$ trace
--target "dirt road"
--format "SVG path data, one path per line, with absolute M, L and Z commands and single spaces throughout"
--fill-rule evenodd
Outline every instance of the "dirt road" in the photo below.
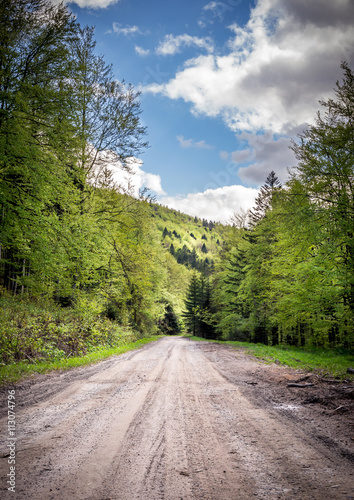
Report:
M 16 433 L 16 494 L 6 491 L 9 452 L 5 440 L 1 441 L 1 498 L 31 499 L 150 500 L 160 499 L 173 500 L 206 499 L 214 500 L 273 499 L 354 499 L 353 429 L 350 418 L 331 407 L 315 404 L 316 386 L 306 389 L 288 388 L 286 383 L 302 375 L 288 369 L 258 362 L 227 346 L 192 341 L 181 338 L 163 338 L 157 342 L 89 367 L 40 377 L 35 383 L 26 382 L 16 388 Z M 8 420 L 4 417 L 0 422 L 2 434 L 6 436 Z M 349 398 L 342 408 L 348 409 L 351 402 Z

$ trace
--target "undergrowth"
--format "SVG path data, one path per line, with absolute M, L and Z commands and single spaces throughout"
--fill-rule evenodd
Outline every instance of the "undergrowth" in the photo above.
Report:
M 2 292 L 0 296 L 0 383 L 9 382 L 14 382 L 24 375 L 56 369 L 65 369 L 90 363 L 140 346 L 145 343 L 160 338 L 156 336 L 145 339 L 141 333 L 128 326 L 124 326 L 115 321 L 109 319 L 85 303 L 85 307 L 64 308 L 50 301 L 39 301 L 15 298 L 9 294 Z

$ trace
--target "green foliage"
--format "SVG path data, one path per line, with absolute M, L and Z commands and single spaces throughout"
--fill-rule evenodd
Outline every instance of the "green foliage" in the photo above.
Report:
M 209 280 L 202 275 L 198 276 L 196 272 L 193 272 L 184 302 L 185 304 L 185 309 L 182 314 L 185 323 L 186 329 L 194 335 L 200 335 L 206 338 L 214 338 L 215 334 L 211 319 L 211 290 Z
M 150 207 L 155 225 L 162 234 L 162 242 L 164 247 L 169 249 L 170 253 L 174 256 L 178 263 L 183 265 L 190 269 L 197 270 L 205 274 L 210 275 L 213 273 L 215 264 L 220 252 L 220 240 L 223 241 L 228 230 L 228 228 L 222 224 L 191 217 L 171 209 L 150 203 Z M 206 237 L 205 232 L 207 230 L 210 236 Z M 205 242 L 208 238 L 208 247 L 206 247 Z
M 182 326 L 180 321 L 173 308 L 169 303 L 166 306 L 164 317 L 160 320 L 159 325 L 159 330 L 162 334 L 167 335 L 179 335 L 182 331 Z
M 140 337 L 141 333 L 122 327 L 97 313 L 94 301 L 90 300 L 83 296 L 80 300 L 77 309 L 63 309 L 52 303 L 47 303 L 24 300 L 20 301 L 13 297 L 9 296 L 5 293 L 0 298 L 0 364 L 7 364 L 25 360 L 32 363 L 37 363 L 43 360 L 56 360 L 85 354 L 93 349 L 105 347 L 114 347 L 124 342 L 133 341 Z
M 159 320 L 166 310 L 159 299 L 166 282 L 165 259 L 150 221 L 151 214 L 148 205 L 116 186 L 107 164 L 129 171 L 130 158 L 148 145 L 144 141 L 145 129 L 140 122 L 139 94 L 129 85 L 116 81 L 111 67 L 106 65 L 102 57 L 96 55 L 92 28 L 81 28 L 65 6 L 52 4 L 47 0 L 9 1 L 0 6 L 2 54 L 0 61 L 0 242 L 0 285 L 19 298 L 41 298 L 75 310 L 81 317 L 81 324 L 105 313 L 121 325 L 143 330 L 157 331 Z M 31 351 L 21 332 L 16 357 L 20 356 L 21 349 Z M 36 338 L 33 324 L 28 338 Z M 80 341 L 73 339 L 72 343 L 80 347 Z M 32 350 L 39 353 L 37 343 Z M 50 349 L 49 337 L 45 349 Z
M 249 213 L 250 224 L 254 226 L 262 220 L 272 206 L 273 198 L 280 190 L 282 186 L 274 171 L 271 171 L 267 177 L 264 185 L 261 186 L 259 193 L 256 198 L 255 203 L 255 207 Z
M 0 354 L 3 363 L 26 360 L 36 363 L 43 359 L 62 359 L 105 346 L 115 346 L 124 337 L 160 333 L 177 334 L 185 328 L 202 336 L 277 344 L 351 347 L 354 342 L 354 254 L 353 127 L 354 75 L 347 65 L 343 63 L 344 81 L 337 84 L 335 98 L 321 103 L 325 110 L 292 146 L 299 163 L 285 186 L 281 186 L 274 172 L 269 174 L 252 211 L 235 217 L 231 227 L 189 216 L 156 204 L 143 194 L 138 198 L 114 183 L 113 168 L 123 169 L 128 174 L 135 154 L 146 147 L 145 128 L 140 121 L 139 93 L 130 85 L 115 80 L 112 67 L 95 54 L 94 29 L 80 27 L 66 6 L 43 0 L 10 0 L 0 5 L 0 263 L 1 309 Z

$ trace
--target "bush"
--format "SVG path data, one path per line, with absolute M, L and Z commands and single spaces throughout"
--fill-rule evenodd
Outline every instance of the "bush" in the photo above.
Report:
M 76 309 L 63 308 L 53 303 L 39 304 L 35 301 L 18 299 L 3 292 L 0 298 L 0 365 L 8 364 L 19 361 L 36 362 L 43 360 L 54 360 L 86 354 L 101 347 L 114 347 L 140 339 L 142 335 L 128 327 L 124 327 L 108 317 L 100 316 L 102 309 L 100 304 L 90 302 L 86 299 L 79 302 Z

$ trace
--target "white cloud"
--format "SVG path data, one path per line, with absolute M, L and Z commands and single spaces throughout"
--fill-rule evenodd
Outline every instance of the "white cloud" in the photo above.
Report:
M 160 175 L 152 174 L 147 172 L 142 169 L 143 163 L 140 159 L 133 157 L 126 159 L 125 163 L 126 167 L 124 169 L 121 162 L 114 153 L 107 151 L 103 151 L 99 154 L 97 163 L 94 169 L 91 173 L 90 182 L 99 186 L 101 181 L 105 178 L 103 170 L 108 169 L 113 175 L 113 180 L 116 186 L 128 192 L 133 196 L 138 197 L 141 190 L 145 188 L 152 191 L 154 194 L 162 196 L 166 194 L 162 187 Z
M 131 174 L 122 169 L 114 169 L 114 180 L 124 188 L 131 186 L 134 194 L 136 197 L 141 189 L 146 188 L 161 196 L 166 194 L 162 187 L 160 175 L 152 174 L 142 170 L 143 162 L 137 158 L 133 158 L 127 163 Z
M 203 10 L 208 11 L 215 11 L 217 10 L 224 5 L 222 2 L 211 1 L 203 7 Z
M 163 94 L 172 99 L 181 98 L 190 103 L 194 113 L 212 116 L 222 116 L 228 126 L 235 131 L 248 131 L 271 130 L 277 133 L 285 133 L 291 128 L 312 120 L 318 107 L 318 100 L 328 96 L 340 74 L 340 61 L 354 59 L 354 3 L 350 0 L 333 0 L 329 5 L 327 0 L 314 0 L 310 2 L 294 0 L 259 0 L 246 26 L 240 27 L 235 24 L 230 27 L 233 33 L 227 54 L 221 55 L 207 54 L 186 61 L 184 68 L 166 83 L 149 85 L 148 91 Z M 175 53 L 183 44 L 182 39 L 171 37 L 160 48 L 161 53 Z
M 145 49 L 139 46 L 135 45 L 135 51 L 138 55 L 143 57 L 148 55 L 150 54 L 150 50 L 149 49 Z
M 213 16 L 217 18 L 221 21 L 224 19 L 224 15 L 228 12 L 229 13 L 233 11 L 234 7 L 223 2 L 211 1 L 203 7 L 203 11 L 206 12 L 211 12 Z M 228 2 L 231 3 L 233 2 Z
M 87 7 L 96 9 L 101 8 L 105 8 L 118 2 L 120 0 L 66 0 L 65 3 L 74 3 L 78 5 L 79 7 L 83 8 Z
M 195 141 L 194 139 L 186 139 L 181 135 L 177 136 L 177 138 L 179 143 L 182 148 L 187 148 L 208 149 L 213 149 L 213 146 L 210 145 L 203 140 L 199 141 Z
M 193 36 L 186 34 L 176 36 L 169 34 L 164 37 L 164 40 L 160 43 L 156 49 L 156 54 L 161 55 L 172 55 L 176 53 L 181 52 L 182 47 L 188 47 L 193 46 L 207 50 L 210 53 L 214 48 L 212 40 L 208 37 L 204 38 Z
M 239 185 L 221 187 L 216 189 L 207 189 L 206 191 L 198 193 L 191 193 L 183 197 L 178 196 L 174 197 L 168 196 L 160 198 L 159 203 L 192 216 L 196 216 L 210 220 L 227 223 L 235 212 L 239 212 L 242 209 L 246 210 L 253 207 L 255 199 L 258 193 L 257 189 L 248 188 Z
M 121 35 L 127 36 L 131 36 L 135 35 L 142 34 L 138 26 L 127 26 L 123 27 L 120 23 L 114 22 L 113 23 L 113 32 L 118 35 L 123 34 Z
M 239 140 L 241 133 L 250 133 L 242 138 L 246 143 L 244 150 L 231 152 L 231 159 L 239 168 L 238 175 L 245 183 L 262 184 L 267 174 L 274 169 L 283 181 L 288 167 L 296 163 L 289 149 L 290 137 L 294 137 L 313 121 L 319 108 L 319 100 L 332 96 L 335 83 L 341 76 L 340 62 L 346 60 L 350 65 L 354 60 L 354 0 L 311 0 L 259 0 L 251 11 L 249 22 L 243 27 L 234 24 L 229 27 L 232 34 L 228 43 L 226 53 L 201 55 L 186 61 L 183 67 L 170 81 L 152 84 L 146 88 L 147 92 L 162 94 L 172 99 L 182 99 L 191 105 L 192 114 L 223 118 L 227 126 L 236 132 Z M 221 10 L 220 2 L 208 2 L 203 11 L 215 14 Z M 227 152 L 223 152 L 220 158 L 227 159 Z
M 226 2 L 212 1 L 205 5 L 202 9 L 201 17 L 198 21 L 198 25 L 202 28 L 214 23 L 215 19 L 220 22 L 224 21 L 225 17 L 230 17 L 230 14 L 234 9 L 242 0 L 229 0 Z

